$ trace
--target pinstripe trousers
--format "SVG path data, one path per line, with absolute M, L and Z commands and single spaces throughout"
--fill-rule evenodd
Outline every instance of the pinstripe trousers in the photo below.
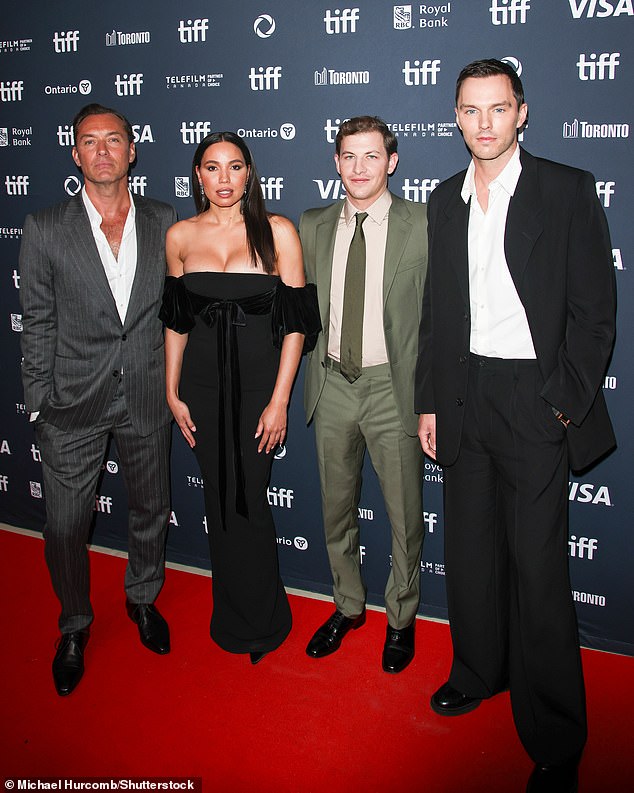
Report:
M 114 399 L 100 422 L 89 430 L 76 433 L 61 430 L 38 417 L 35 428 L 41 454 L 46 504 L 45 555 L 54 590 L 61 604 L 59 626 L 62 633 L 80 630 L 92 623 L 93 612 L 90 600 L 88 542 L 92 524 L 96 491 L 110 434 L 116 442 L 128 498 L 128 562 L 125 575 L 126 598 L 135 603 L 152 603 L 158 595 L 164 580 L 165 543 L 170 513 L 169 464 L 170 424 L 165 424 L 146 437 L 139 436 L 131 425 L 121 384 Z

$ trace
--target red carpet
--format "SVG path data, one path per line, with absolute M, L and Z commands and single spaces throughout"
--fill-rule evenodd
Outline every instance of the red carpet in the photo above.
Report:
M 285 645 L 253 668 L 246 657 L 224 653 L 209 640 L 210 582 L 206 577 L 170 570 L 158 604 L 172 627 L 172 653 L 162 658 L 149 652 L 139 644 L 136 627 L 125 616 L 123 588 L 124 560 L 95 552 L 92 556 L 92 591 L 96 617 L 87 651 L 85 677 L 69 698 L 59 698 L 54 691 L 50 669 L 56 637 L 57 604 L 49 583 L 40 539 L 0 530 L 0 572 L 3 580 L 2 639 L 3 716 L 0 731 L 3 777 L 48 776 L 201 776 L 205 790 L 214 793 L 497 793 L 523 793 L 531 765 L 515 734 L 506 693 L 465 716 L 448 720 L 434 715 L 427 704 L 430 696 L 447 675 L 450 661 L 449 627 L 420 619 L 417 624 L 417 656 L 402 674 L 390 677 L 381 671 L 380 658 L 385 628 L 385 614 L 370 612 L 366 626 L 347 637 L 340 651 L 323 660 L 308 659 L 303 650 L 313 631 L 332 612 L 330 603 L 294 596 L 291 600 L 295 626 Z M 633 789 L 634 659 L 584 650 L 591 737 L 581 767 L 580 793 L 601 793 Z

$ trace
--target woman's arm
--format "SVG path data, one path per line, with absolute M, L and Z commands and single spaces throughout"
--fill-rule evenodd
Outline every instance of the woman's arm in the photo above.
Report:
M 258 452 L 265 450 L 267 454 L 277 445 L 283 443 L 286 436 L 287 422 L 287 410 L 293 384 L 301 356 L 304 339 L 304 335 L 300 333 L 290 333 L 285 336 L 282 346 L 277 378 L 270 401 L 261 414 L 254 438 L 260 438 Z M 295 228 L 289 220 L 280 216 L 272 216 L 270 220 L 277 254 L 277 272 L 285 285 L 293 287 L 303 287 L 305 283 L 301 244 Z

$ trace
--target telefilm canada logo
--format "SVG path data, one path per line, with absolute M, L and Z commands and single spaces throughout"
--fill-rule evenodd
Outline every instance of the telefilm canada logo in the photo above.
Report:
M 0 54 L 6 53 L 23 52 L 27 52 L 31 50 L 31 46 L 34 41 L 30 38 L 26 39 L 20 39 L 5 41 L 0 41 Z
M 224 77 L 224 73 L 197 73 L 199 74 L 179 75 L 169 75 L 165 77 L 166 85 L 167 89 L 171 90 L 178 89 L 205 88 L 213 88 L 220 87 Z

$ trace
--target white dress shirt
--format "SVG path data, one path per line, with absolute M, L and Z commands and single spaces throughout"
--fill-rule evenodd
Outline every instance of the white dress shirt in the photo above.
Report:
M 510 200 L 514 193 L 521 173 L 520 151 L 518 146 L 500 175 L 490 183 L 487 212 L 483 212 L 477 198 L 474 176 L 474 162 L 470 162 L 461 191 L 462 198 L 467 204 L 471 198 L 468 233 L 469 281 L 471 320 L 470 351 L 481 356 L 510 359 L 535 359 L 536 355 L 525 311 L 513 282 L 505 256 L 504 241 L 506 222 Z
M 130 206 L 123 232 L 118 257 L 114 256 L 107 239 L 100 227 L 103 219 L 90 200 L 84 187 L 82 191 L 82 197 L 89 219 L 93 235 L 122 324 L 125 320 L 135 274 L 137 261 L 137 242 L 135 224 L 135 207 L 131 192 L 130 194 Z

